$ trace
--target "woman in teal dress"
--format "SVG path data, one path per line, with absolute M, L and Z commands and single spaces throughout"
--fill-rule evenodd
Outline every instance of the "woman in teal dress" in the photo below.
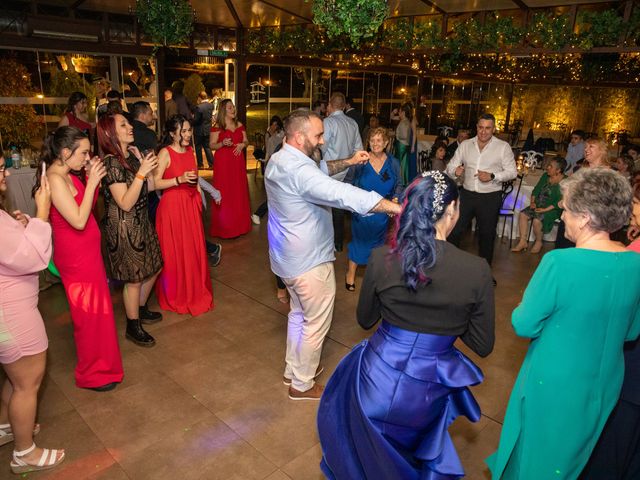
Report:
M 417 173 L 415 144 L 416 144 L 415 122 L 412 113 L 412 104 L 406 103 L 401 106 L 399 113 L 400 121 L 395 131 L 394 154 L 399 161 L 401 170 L 403 184 L 408 185 L 414 178 Z
M 486 460 L 495 479 L 544 480 L 573 480 L 580 475 L 619 396 L 624 373 L 623 343 L 638 338 L 640 331 L 640 255 L 609 239 L 609 234 L 623 226 L 631 214 L 632 196 L 630 185 L 620 174 L 608 169 L 583 169 L 561 182 L 566 236 L 576 243 L 576 248 L 555 250 L 545 255 L 526 289 L 522 302 L 513 312 L 512 323 L 517 335 L 532 339 L 511 394 L 497 452 Z
M 533 229 L 535 237 L 535 242 L 530 253 L 539 253 L 542 248 L 543 235 L 551 232 L 555 221 L 560 218 L 562 211 L 559 205 L 561 198 L 560 183 L 564 176 L 563 172 L 566 167 L 566 160 L 560 157 L 555 157 L 546 165 L 546 171 L 537 183 L 532 193 L 530 206 L 519 212 L 519 243 L 510 251 L 515 252 L 527 251 L 528 243 L 528 222 L 530 218 L 533 223 Z
M 389 142 L 389 137 L 385 128 L 375 128 L 370 131 L 369 138 L 369 144 L 371 149 L 369 162 L 355 167 L 345 180 L 362 189 L 376 192 L 388 199 L 397 200 L 402 192 L 403 188 L 399 161 L 385 152 Z M 376 213 L 365 216 L 352 213 L 351 222 L 352 239 L 348 246 L 348 264 L 345 282 L 345 288 L 350 291 L 355 291 L 355 278 L 358 265 L 366 265 L 372 249 L 384 244 L 389 218 L 385 213 Z

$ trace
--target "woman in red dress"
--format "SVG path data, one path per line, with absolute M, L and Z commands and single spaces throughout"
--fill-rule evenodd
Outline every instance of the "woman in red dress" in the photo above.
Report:
M 248 143 L 244 125 L 236 120 L 236 111 L 231 99 L 225 99 L 220 104 L 217 115 L 216 124 L 211 128 L 210 143 L 211 150 L 215 150 L 213 185 L 221 194 L 224 201 L 211 207 L 212 219 L 209 232 L 211 236 L 223 238 L 234 238 L 247 233 L 251 228 L 251 212 L 244 151 Z
M 114 319 L 112 302 L 101 252 L 101 234 L 92 212 L 97 197 L 96 193 L 105 172 L 102 162 L 96 157 L 89 162 L 90 143 L 86 135 L 75 127 L 65 126 L 59 128 L 45 139 L 42 160 L 47 166 L 47 177 L 50 183 L 52 203 L 50 219 L 53 232 L 54 260 L 66 292 L 74 328 L 74 335 L 78 360 L 75 371 L 76 386 L 101 391 L 112 390 L 123 380 L 123 370 Z M 86 165 L 87 172 L 86 186 L 71 172 L 80 170 Z
M 94 126 L 95 125 L 89 122 L 87 114 L 88 101 L 86 95 L 81 92 L 73 92 L 69 97 L 66 111 L 60 120 L 58 126 L 71 126 L 76 127 L 92 139 L 92 131 Z
M 163 190 L 156 217 L 156 228 L 164 263 L 164 267 L 156 283 L 156 294 L 160 308 L 180 313 L 189 313 L 195 317 L 213 308 L 213 300 L 212 287 L 207 258 L 202 220 L 202 204 L 199 187 L 196 160 L 191 145 L 192 127 L 189 121 L 181 115 L 174 115 L 166 122 L 161 142 L 163 146 L 158 155 L 158 166 L 154 172 L 154 181 L 156 190 Z

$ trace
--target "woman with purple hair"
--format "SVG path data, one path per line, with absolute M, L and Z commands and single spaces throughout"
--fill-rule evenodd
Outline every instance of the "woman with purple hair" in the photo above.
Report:
M 360 343 L 341 362 L 325 388 L 318 412 L 318 430 L 323 451 L 322 470 L 329 479 L 457 479 L 465 474 L 447 430 L 457 416 L 464 415 L 474 422 L 480 419 L 480 408 L 467 387 L 481 383 L 483 375 L 477 366 L 452 345 L 458 338 L 482 358 L 492 352 L 494 341 L 494 295 L 490 268 L 484 260 L 460 250 L 445 240 L 459 217 L 458 189 L 450 178 L 438 171 L 430 171 L 415 179 L 405 191 L 402 211 L 398 218 L 391 246 L 383 246 L 373 250 L 367 268 L 357 309 L 358 323 L 367 330 L 381 320 L 381 324 L 371 338 Z

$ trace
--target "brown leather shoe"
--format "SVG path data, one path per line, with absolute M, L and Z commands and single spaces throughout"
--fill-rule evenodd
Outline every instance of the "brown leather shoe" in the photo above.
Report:
M 318 401 L 321 397 L 324 390 L 324 386 L 316 383 L 312 388 L 306 391 L 302 392 L 296 389 L 291 386 L 289 388 L 289 399 L 294 400 L 309 400 Z
M 324 370 L 324 366 L 323 365 L 319 365 L 313 378 L 314 380 L 318 378 Z M 287 386 L 291 386 L 292 381 L 291 379 L 286 377 L 287 376 L 283 376 L 283 384 Z

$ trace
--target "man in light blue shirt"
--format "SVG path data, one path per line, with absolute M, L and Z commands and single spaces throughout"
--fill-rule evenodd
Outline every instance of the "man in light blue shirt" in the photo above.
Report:
M 585 145 L 584 141 L 585 137 L 585 132 L 581 130 L 574 130 L 571 134 L 570 142 L 567 149 L 567 154 L 565 158 L 567 162 L 567 167 L 564 172 L 573 172 L 574 168 L 575 168 L 578 161 L 584 158 Z
M 374 212 L 399 213 L 400 206 L 385 199 L 375 192 L 367 192 L 349 184 L 334 180 L 330 176 L 345 170 L 350 166 L 367 162 L 368 153 L 361 151 L 346 160 L 322 161 L 319 166 L 312 158 L 323 143 L 323 123 L 318 115 L 309 110 L 295 110 L 285 120 L 286 142 L 282 149 L 271 157 L 265 172 L 265 184 L 268 200 L 268 226 L 269 252 L 272 271 L 283 279 L 291 298 L 288 324 L 284 382 L 289 387 L 289 398 L 296 400 L 319 400 L 323 387 L 315 383 L 314 379 L 321 371 L 319 365 L 323 342 L 331 323 L 335 297 L 334 252 L 331 207 L 348 209 L 363 215 Z
M 331 96 L 327 109 L 328 116 L 323 120 L 324 132 L 324 143 L 321 147 L 323 160 L 328 161 L 350 158 L 358 151 L 363 150 L 361 136 L 357 122 L 345 114 L 346 98 L 341 92 L 334 92 Z M 335 208 L 333 212 L 334 238 L 335 248 L 338 252 L 343 250 L 344 228 L 344 210 Z M 344 181 L 347 174 L 346 169 L 332 176 L 335 180 Z

